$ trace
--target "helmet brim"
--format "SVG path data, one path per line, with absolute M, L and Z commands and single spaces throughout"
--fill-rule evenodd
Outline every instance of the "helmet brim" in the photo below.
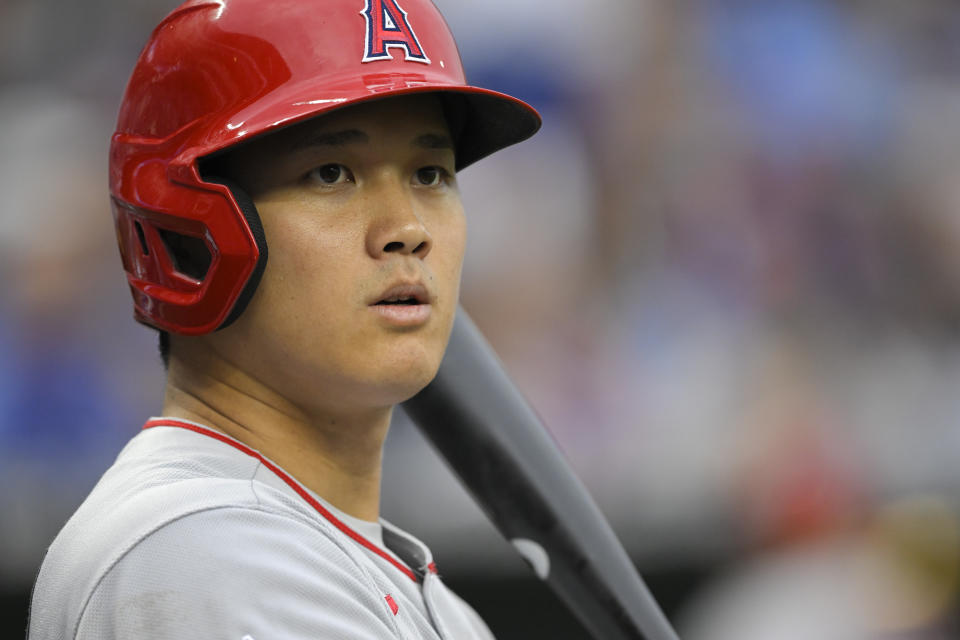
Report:
M 198 146 L 209 151 L 206 155 L 212 155 L 242 143 L 325 114 L 365 102 L 412 94 L 437 93 L 444 97 L 444 106 L 457 121 L 456 144 L 456 166 L 457 172 L 499 150 L 527 139 L 538 131 L 542 123 L 539 113 L 527 103 L 504 93 L 467 85 L 436 85 L 424 84 L 361 92 L 326 92 L 323 97 L 317 97 L 315 88 L 309 87 L 291 91 L 285 96 L 274 94 L 266 104 L 255 103 L 225 119 L 221 126 L 206 127 L 212 136 Z
M 456 167 L 458 171 L 499 150 L 530 138 L 538 131 L 542 123 L 539 113 L 528 104 L 509 95 L 473 87 L 467 87 L 461 90 L 444 92 L 453 99 L 446 102 L 453 111 L 459 114 L 462 124 L 458 132 L 456 143 Z

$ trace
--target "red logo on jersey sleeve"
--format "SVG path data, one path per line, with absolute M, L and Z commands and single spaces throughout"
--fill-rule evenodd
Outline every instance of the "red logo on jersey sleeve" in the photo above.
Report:
M 405 60 L 429 64 L 431 62 L 423 50 L 407 18 L 407 13 L 398 5 L 397 0 L 366 0 L 366 7 L 361 13 L 366 21 L 365 54 L 361 62 L 393 59 L 387 48 L 403 48 L 405 52 Z
M 388 594 L 385 598 L 394 616 L 398 615 L 399 607 L 392 595 Z

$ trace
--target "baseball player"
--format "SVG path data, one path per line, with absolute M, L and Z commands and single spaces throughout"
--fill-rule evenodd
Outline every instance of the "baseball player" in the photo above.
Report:
M 531 136 L 541 123 L 534 109 L 514 98 L 467 85 L 450 30 L 429 0 L 189 0 L 160 22 L 141 54 L 125 92 L 110 153 L 110 190 L 121 256 L 134 300 L 135 319 L 159 330 L 168 371 L 162 417 L 149 419 L 52 543 L 40 571 L 33 595 L 29 632 L 33 640 L 113 638 L 336 639 L 477 639 L 493 637 L 477 614 L 443 585 L 427 546 L 379 517 L 381 454 L 393 406 L 417 393 L 433 378 L 443 356 L 457 304 L 466 228 L 455 173 L 487 154 Z

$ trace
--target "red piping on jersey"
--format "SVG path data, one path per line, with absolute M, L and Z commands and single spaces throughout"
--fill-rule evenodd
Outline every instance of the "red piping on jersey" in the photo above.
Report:
M 314 498 L 294 479 L 257 451 L 221 433 L 196 425 L 169 419 L 153 419 L 147 421 L 142 429 L 147 429 L 160 426 L 167 426 L 186 429 L 207 436 L 225 443 L 258 460 L 289 486 L 319 513 L 336 527 L 356 542 L 389 562 L 416 583 L 417 578 L 414 572 L 400 563 L 388 553 L 378 547 L 338 519 L 328 510 Z

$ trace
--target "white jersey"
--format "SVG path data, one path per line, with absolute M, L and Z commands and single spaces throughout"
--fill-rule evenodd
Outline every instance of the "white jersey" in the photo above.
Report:
M 99 640 L 145 638 L 160 640 L 214 639 L 235 640 L 492 640 L 492 634 L 476 613 L 442 584 L 427 546 L 387 522 L 356 522 L 331 507 L 258 452 L 221 433 L 188 421 L 160 418 L 149 421 L 142 432 L 132 439 L 49 548 L 34 589 L 29 628 L 29 640 Z

